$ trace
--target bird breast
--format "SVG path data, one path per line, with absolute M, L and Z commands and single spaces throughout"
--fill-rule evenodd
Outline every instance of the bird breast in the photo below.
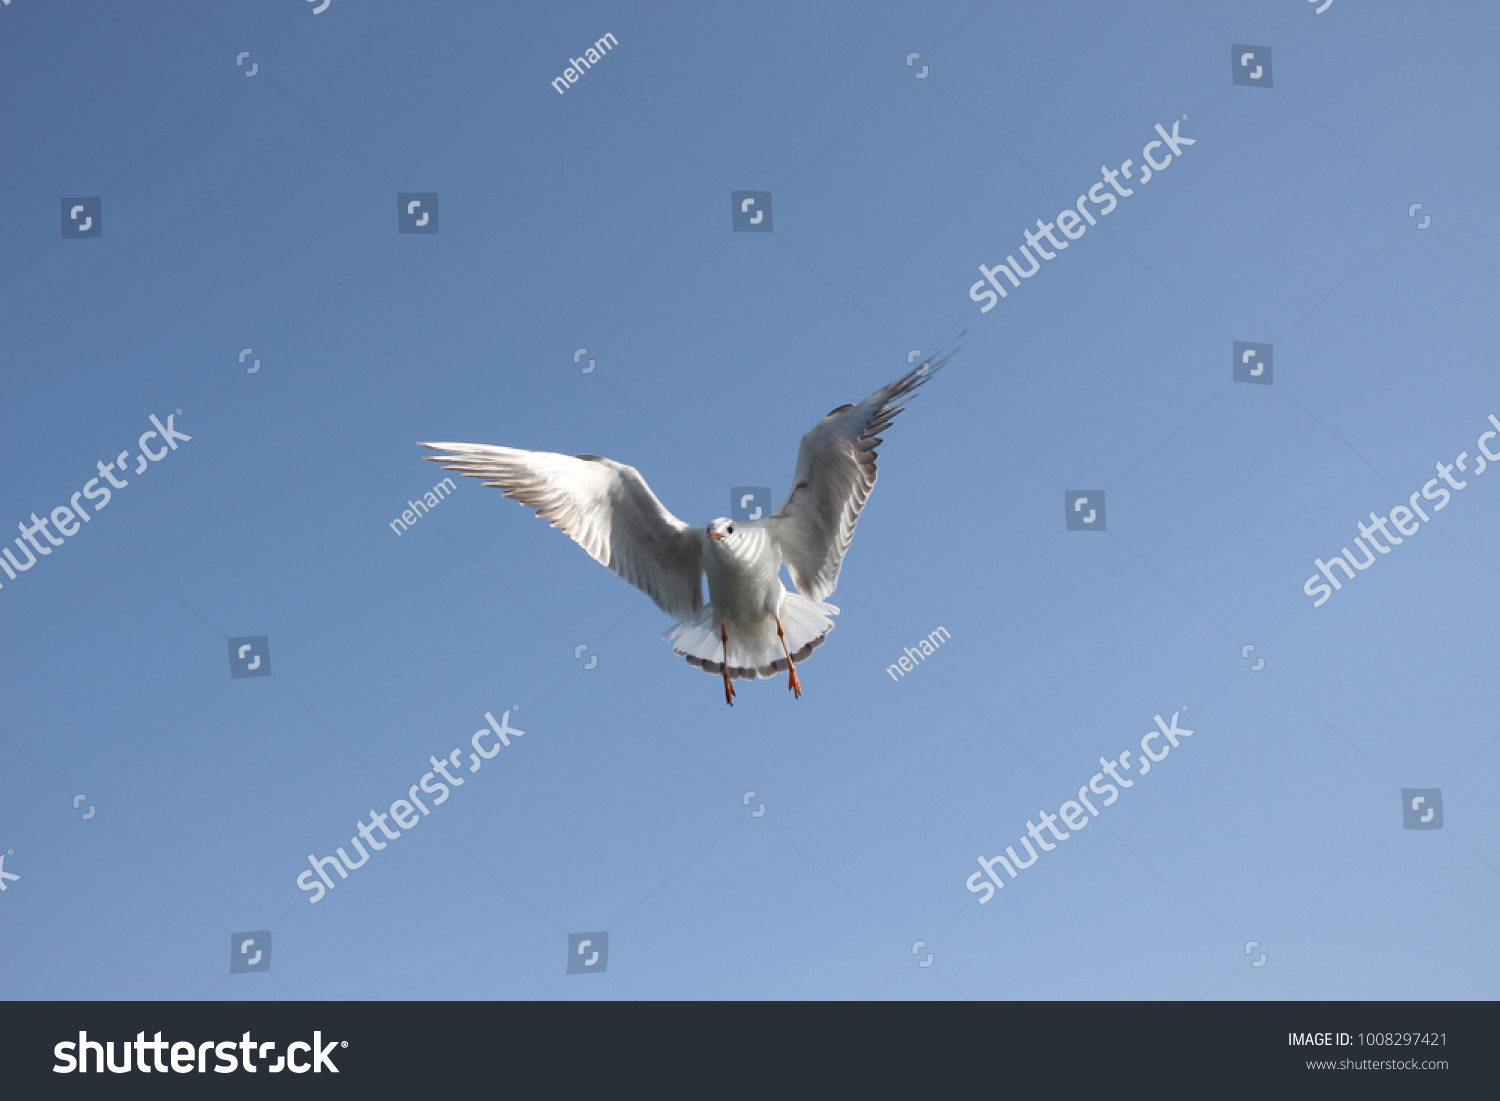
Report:
M 778 559 L 766 529 L 746 527 L 739 528 L 735 536 L 719 541 L 709 541 L 710 551 L 704 563 L 710 598 L 716 613 L 715 619 L 755 620 L 778 613 L 780 597 L 784 590 L 778 575 Z

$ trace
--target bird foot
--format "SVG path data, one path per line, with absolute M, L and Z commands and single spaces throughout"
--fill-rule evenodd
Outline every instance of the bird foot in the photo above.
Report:
M 789 676 L 788 689 L 794 692 L 796 698 L 800 698 L 801 693 L 800 684 L 794 661 L 788 648 L 782 626 L 778 617 L 776 622 L 778 637 L 781 641 L 788 664 Z

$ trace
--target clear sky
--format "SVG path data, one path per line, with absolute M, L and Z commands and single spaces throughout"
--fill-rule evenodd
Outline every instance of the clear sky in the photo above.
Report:
M 0 519 L 19 568 L 0 576 L 0 985 L 10 998 L 1496 998 L 1500 820 L 1495 628 L 1500 612 L 1500 474 L 1477 469 L 1500 399 L 1500 13 L 1493 5 L 1271 2 L 635 4 L 15 0 L 0 10 Z M 459 440 L 610 457 L 637 467 L 673 513 L 696 525 L 729 513 L 731 486 L 789 487 L 798 438 L 832 407 L 864 397 L 967 330 L 962 349 L 885 435 L 880 476 L 832 600 L 844 610 L 792 699 L 781 680 L 741 684 L 736 706 L 658 638 L 670 620 L 529 511 L 468 479 L 419 518 L 411 506 L 441 480 L 414 441 Z M 308 858 L 350 853 L 363 821 L 368 861 L 320 892 Z M 771 192 L 771 233 L 732 231 L 734 191 Z M 991 890 L 978 863 L 1035 838 L 1038 861 Z M 1370 554 L 1361 521 L 1382 550 L 1349 581 L 1332 557 Z M 435 760 L 457 751 L 456 784 L 438 806 Z M 616 41 L 588 70 L 566 70 L 606 33 Z M 474 739 L 490 714 L 523 737 Z M 602 973 L 565 974 L 606 943 Z M 996 264 L 1041 265 L 1015 287 Z M 1193 734 L 1149 740 L 1158 717 Z M 990 308 L 980 264 L 1008 294 Z M 1317 589 L 1320 557 L 1342 587 Z

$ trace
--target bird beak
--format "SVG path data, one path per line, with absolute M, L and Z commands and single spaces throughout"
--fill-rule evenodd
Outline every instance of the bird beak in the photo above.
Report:
M 711 540 L 720 541 L 725 537 L 715 532 L 709 530 L 708 535 Z

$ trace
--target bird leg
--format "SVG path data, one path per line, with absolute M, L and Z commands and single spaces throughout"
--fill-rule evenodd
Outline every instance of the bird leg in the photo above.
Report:
M 789 689 L 795 692 L 795 698 L 800 698 L 800 682 L 795 667 L 795 662 L 790 654 L 779 618 L 777 618 L 776 623 L 779 637 L 788 661 L 789 669 Z
M 727 705 L 733 706 L 733 698 L 736 694 L 732 685 L 728 667 L 727 654 L 727 626 L 721 624 L 721 637 L 724 649 L 724 658 L 722 667 L 726 700 Z

